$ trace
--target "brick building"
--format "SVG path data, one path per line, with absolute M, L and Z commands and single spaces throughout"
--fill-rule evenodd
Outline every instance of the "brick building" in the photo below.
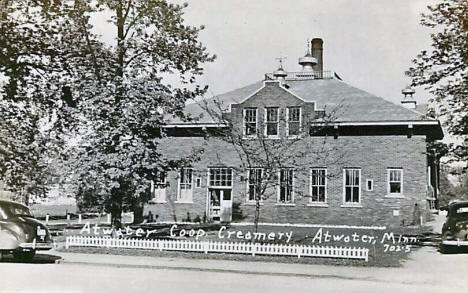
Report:
M 291 158 L 295 154 L 300 154 L 277 170 L 277 186 L 272 187 L 261 202 L 260 222 L 279 223 L 344 224 L 369 225 L 379 224 L 394 225 L 405 225 L 418 222 L 435 205 L 438 165 L 432 160 L 427 143 L 443 137 L 440 122 L 419 112 L 411 89 L 404 89 L 402 104 L 397 105 L 347 84 L 335 73 L 323 70 L 323 40 L 313 39 L 308 53 L 298 60 L 303 69 L 299 72 L 287 72 L 281 67 L 273 73 L 267 73 L 263 80 L 205 101 L 188 105 L 186 111 L 199 119 L 189 123 L 175 120 L 166 127 L 168 136 L 161 146 L 169 157 L 177 158 L 201 150 L 199 159 L 179 171 L 160 172 L 151 189 L 153 199 L 145 207 L 145 214 L 151 212 L 158 221 L 252 221 L 255 209 L 256 181 L 267 173 L 263 166 L 243 163 L 236 146 L 221 137 L 218 131 L 229 126 L 217 119 L 207 110 L 217 108 L 221 117 L 229 117 L 233 127 L 239 129 L 246 142 L 261 138 L 267 141 L 296 140 L 298 144 L 291 144 L 285 153 Z M 323 118 L 333 116 L 333 121 Z

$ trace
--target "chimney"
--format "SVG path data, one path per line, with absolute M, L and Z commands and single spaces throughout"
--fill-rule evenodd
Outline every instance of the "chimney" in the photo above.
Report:
M 311 48 L 312 57 L 313 57 L 317 60 L 317 64 L 313 66 L 313 70 L 316 72 L 322 72 L 323 70 L 323 40 L 320 38 L 316 38 L 312 39 L 311 44 L 312 50 Z
M 404 96 L 403 100 L 401 102 L 403 107 L 410 109 L 416 109 L 417 102 L 414 100 L 413 95 L 415 92 L 415 90 L 409 86 L 402 90 L 402 93 Z

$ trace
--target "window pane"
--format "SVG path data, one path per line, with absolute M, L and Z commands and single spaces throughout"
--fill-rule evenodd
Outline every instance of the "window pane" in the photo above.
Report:
M 345 201 L 347 202 L 351 202 L 352 190 L 352 188 L 350 187 L 345 187 Z
M 300 123 L 298 122 L 289 122 L 288 131 L 289 129 L 289 135 L 298 135 L 299 133 L 300 127 Z
M 390 192 L 393 193 L 401 193 L 401 186 L 399 182 L 391 182 L 390 185 Z
M 325 202 L 325 187 L 321 186 L 323 187 L 318 187 L 319 191 L 319 201 L 321 202 Z
M 359 187 L 353 187 L 353 196 L 352 194 L 353 198 L 353 202 L 359 202 Z

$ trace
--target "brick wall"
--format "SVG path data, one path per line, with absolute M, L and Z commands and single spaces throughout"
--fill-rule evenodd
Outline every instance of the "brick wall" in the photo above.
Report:
M 305 157 L 296 158 L 301 170 L 296 171 L 295 197 L 294 206 L 278 206 L 276 190 L 272 191 L 268 199 L 264 201 L 261 207 L 261 222 L 293 223 L 374 225 L 379 224 L 391 225 L 410 224 L 414 220 L 416 204 L 423 214 L 426 209 L 426 145 L 424 136 L 413 136 L 409 139 L 405 136 L 341 136 L 337 138 L 309 137 L 295 147 L 310 150 Z M 246 203 L 246 173 L 237 153 L 231 145 L 219 139 L 214 138 L 206 139 L 199 137 L 173 137 L 160 144 L 167 156 L 177 158 L 185 156 L 194 149 L 201 148 L 205 149 L 199 160 L 193 164 L 194 178 L 201 177 L 201 187 L 193 190 L 193 203 L 177 203 L 177 172 L 168 173 L 167 202 L 148 204 L 145 208 L 145 214 L 149 211 L 156 215 L 158 221 L 179 221 L 186 220 L 189 214 L 191 220 L 198 216 L 203 220 L 206 213 L 207 187 L 207 167 L 212 166 L 226 166 L 234 168 L 233 201 L 239 203 L 243 214 L 247 217 L 244 221 L 253 221 L 254 207 Z M 319 207 L 309 206 L 309 180 L 308 167 L 326 167 L 328 171 L 327 199 L 328 207 Z M 343 170 L 347 167 L 361 168 L 361 207 L 343 207 Z M 387 198 L 387 168 L 403 168 L 403 198 Z M 366 191 L 366 179 L 373 179 L 373 191 Z M 302 153 L 297 149 L 290 149 L 291 153 Z

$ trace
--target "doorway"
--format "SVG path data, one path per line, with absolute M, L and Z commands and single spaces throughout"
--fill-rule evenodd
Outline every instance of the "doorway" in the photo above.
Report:
M 219 189 L 209 188 L 209 198 L 210 196 L 209 205 L 210 217 L 213 221 L 228 222 L 232 221 L 232 189 Z

